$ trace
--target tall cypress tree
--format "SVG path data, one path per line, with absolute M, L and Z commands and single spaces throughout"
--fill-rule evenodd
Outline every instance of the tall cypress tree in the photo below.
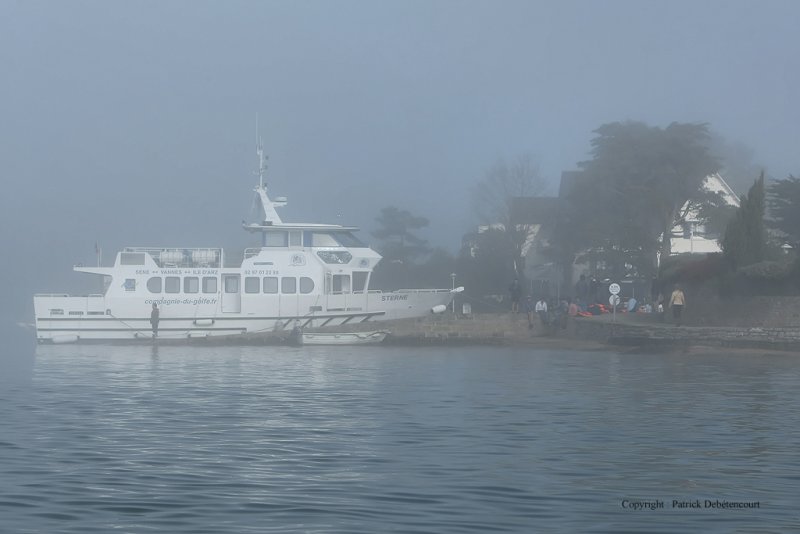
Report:
M 764 176 L 763 171 L 760 176 L 754 183 L 747 195 L 742 197 L 740 206 L 735 215 L 727 227 L 722 242 L 723 253 L 728 262 L 735 268 L 740 267 L 763 261 L 766 247 L 766 233 L 764 221 L 765 207 L 765 199 Z
M 790 176 L 783 180 L 778 180 L 769 185 L 767 200 L 771 220 L 766 221 L 768 225 L 778 230 L 785 239 L 793 244 L 800 242 L 800 178 Z

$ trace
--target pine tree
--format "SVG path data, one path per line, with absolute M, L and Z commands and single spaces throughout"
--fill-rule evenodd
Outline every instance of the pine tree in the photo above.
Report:
M 787 179 L 774 181 L 769 188 L 767 201 L 769 206 L 769 212 L 772 220 L 767 221 L 770 226 L 779 231 L 781 235 L 792 244 L 800 242 L 800 178 L 789 175 Z
M 767 238 L 764 221 L 765 207 L 765 199 L 764 176 L 763 171 L 760 176 L 754 183 L 747 195 L 742 197 L 740 206 L 735 215 L 727 227 L 722 242 L 724 256 L 732 266 L 736 268 L 760 262 L 764 259 Z

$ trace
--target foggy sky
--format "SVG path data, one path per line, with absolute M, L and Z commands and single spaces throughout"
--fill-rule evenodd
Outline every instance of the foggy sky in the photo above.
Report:
M 797 37 L 798 2 L 624 2 L 442 1 L 206 2 L 0 2 L 0 174 L 4 191 L 0 201 L 0 244 L 14 256 L 3 262 L 4 280 L 15 280 L 4 314 L 15 319 L 31 308 L 31 293 L 68 290 L 76 277 L 70 266 L 94 261 L 94 242 L 100 242 L 107 259 L 122 246 L 238 246 L 248 241 L 239 221 L 248 216 L 255 177 L 255 117 L 258 112 L 270 165 L 268 176 L 272 194 L 290 197 L 283 220 L 358 224 L 366 241 L 380 207 L 395 205 L 432 220 L 425 238 L 454 252 L 474 221 L 470 214 L 470 189 L 497 159 L 532 153 L 555 191 L 560 172 L 587 158 L 592 131 L 604 122 L 632 119 L 663 127 L 673 121 L 710 123 L 715 131 L 752 149 L 754 160 L 776 178 L 800 172 L 799 49 Z

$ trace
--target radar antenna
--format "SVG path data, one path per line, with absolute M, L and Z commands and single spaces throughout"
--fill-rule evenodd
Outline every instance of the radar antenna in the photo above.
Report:
M 267 193 L 267 186 L 265 182 L 265 176 L 267 168 L 267 156 L 265 156 L 263 148 L 263 141 L 260 135 L 259 126 L 258 113 L 256 119 L 256 146 L 258 158 L 258 169 L 257 173 L 259 178 L 258 184 L 254 189 L 257 198 L 261 205 L 263 212 L 263 219 L 260 224 L 264 226 L 269 226 L 283 223 L 275 208 L 284 206 L 288 203 L 284 197 L 277 197 L 274 201 L 270 199 Z

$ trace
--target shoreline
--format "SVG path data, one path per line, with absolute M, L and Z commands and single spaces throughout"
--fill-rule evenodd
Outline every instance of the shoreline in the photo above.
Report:
M 620 351 L 628 353 L 737 353 L 800 354 L 800 328 L 677 326 L 659 321 L 654 317 L 617 315 L 615 323 L 610 315 L 570 318 L 565 328 L 554 331 L 543 332 L 537 320 L 534 330 L 529 329 L 526 314 L 479 314 L 468 317 L 441 316 L 309 329 L 308 332 L 349 332 L 386 331 L 390 333 L 381 344 L 368 346 L 419 347 L 460 347 L 475 346 L 588 351 Z M 291 332 L 281 331 L 206 338 L 184 339 L 159 338 L 155 344 L 152 339 L 126 340 L 80 340 L 81 344 L 145 344 L 167 345 L 184 344 L 204 346 L 242 345 L 259 346 L 286 346 L 291 344 Z
M 383 323 L 386 328 L 377 328 L 378 323 L 372 324 L 370 329 L 385 329 L 392 333 L 383 343 L 395 346 L 501 346 L 572 350 L 620 350 L 628 352 L 694 352 L 765 351 L 779 353 L 800 353 L 800 328 L 790 327 L 767 328 L 757 327 L 724 327 L 678 326 L 658 321 L 656 317 L 628 316 L 618 314 L 614 323 L 610 315 L 570 318 L 565 329 L 543 333 L 537 324 L 533 330 L 528 330 L 527 317 L 523 314 L 507 314 L 482 314 L 469 317 L 433 317 L 422 320 L 408 320 Z

